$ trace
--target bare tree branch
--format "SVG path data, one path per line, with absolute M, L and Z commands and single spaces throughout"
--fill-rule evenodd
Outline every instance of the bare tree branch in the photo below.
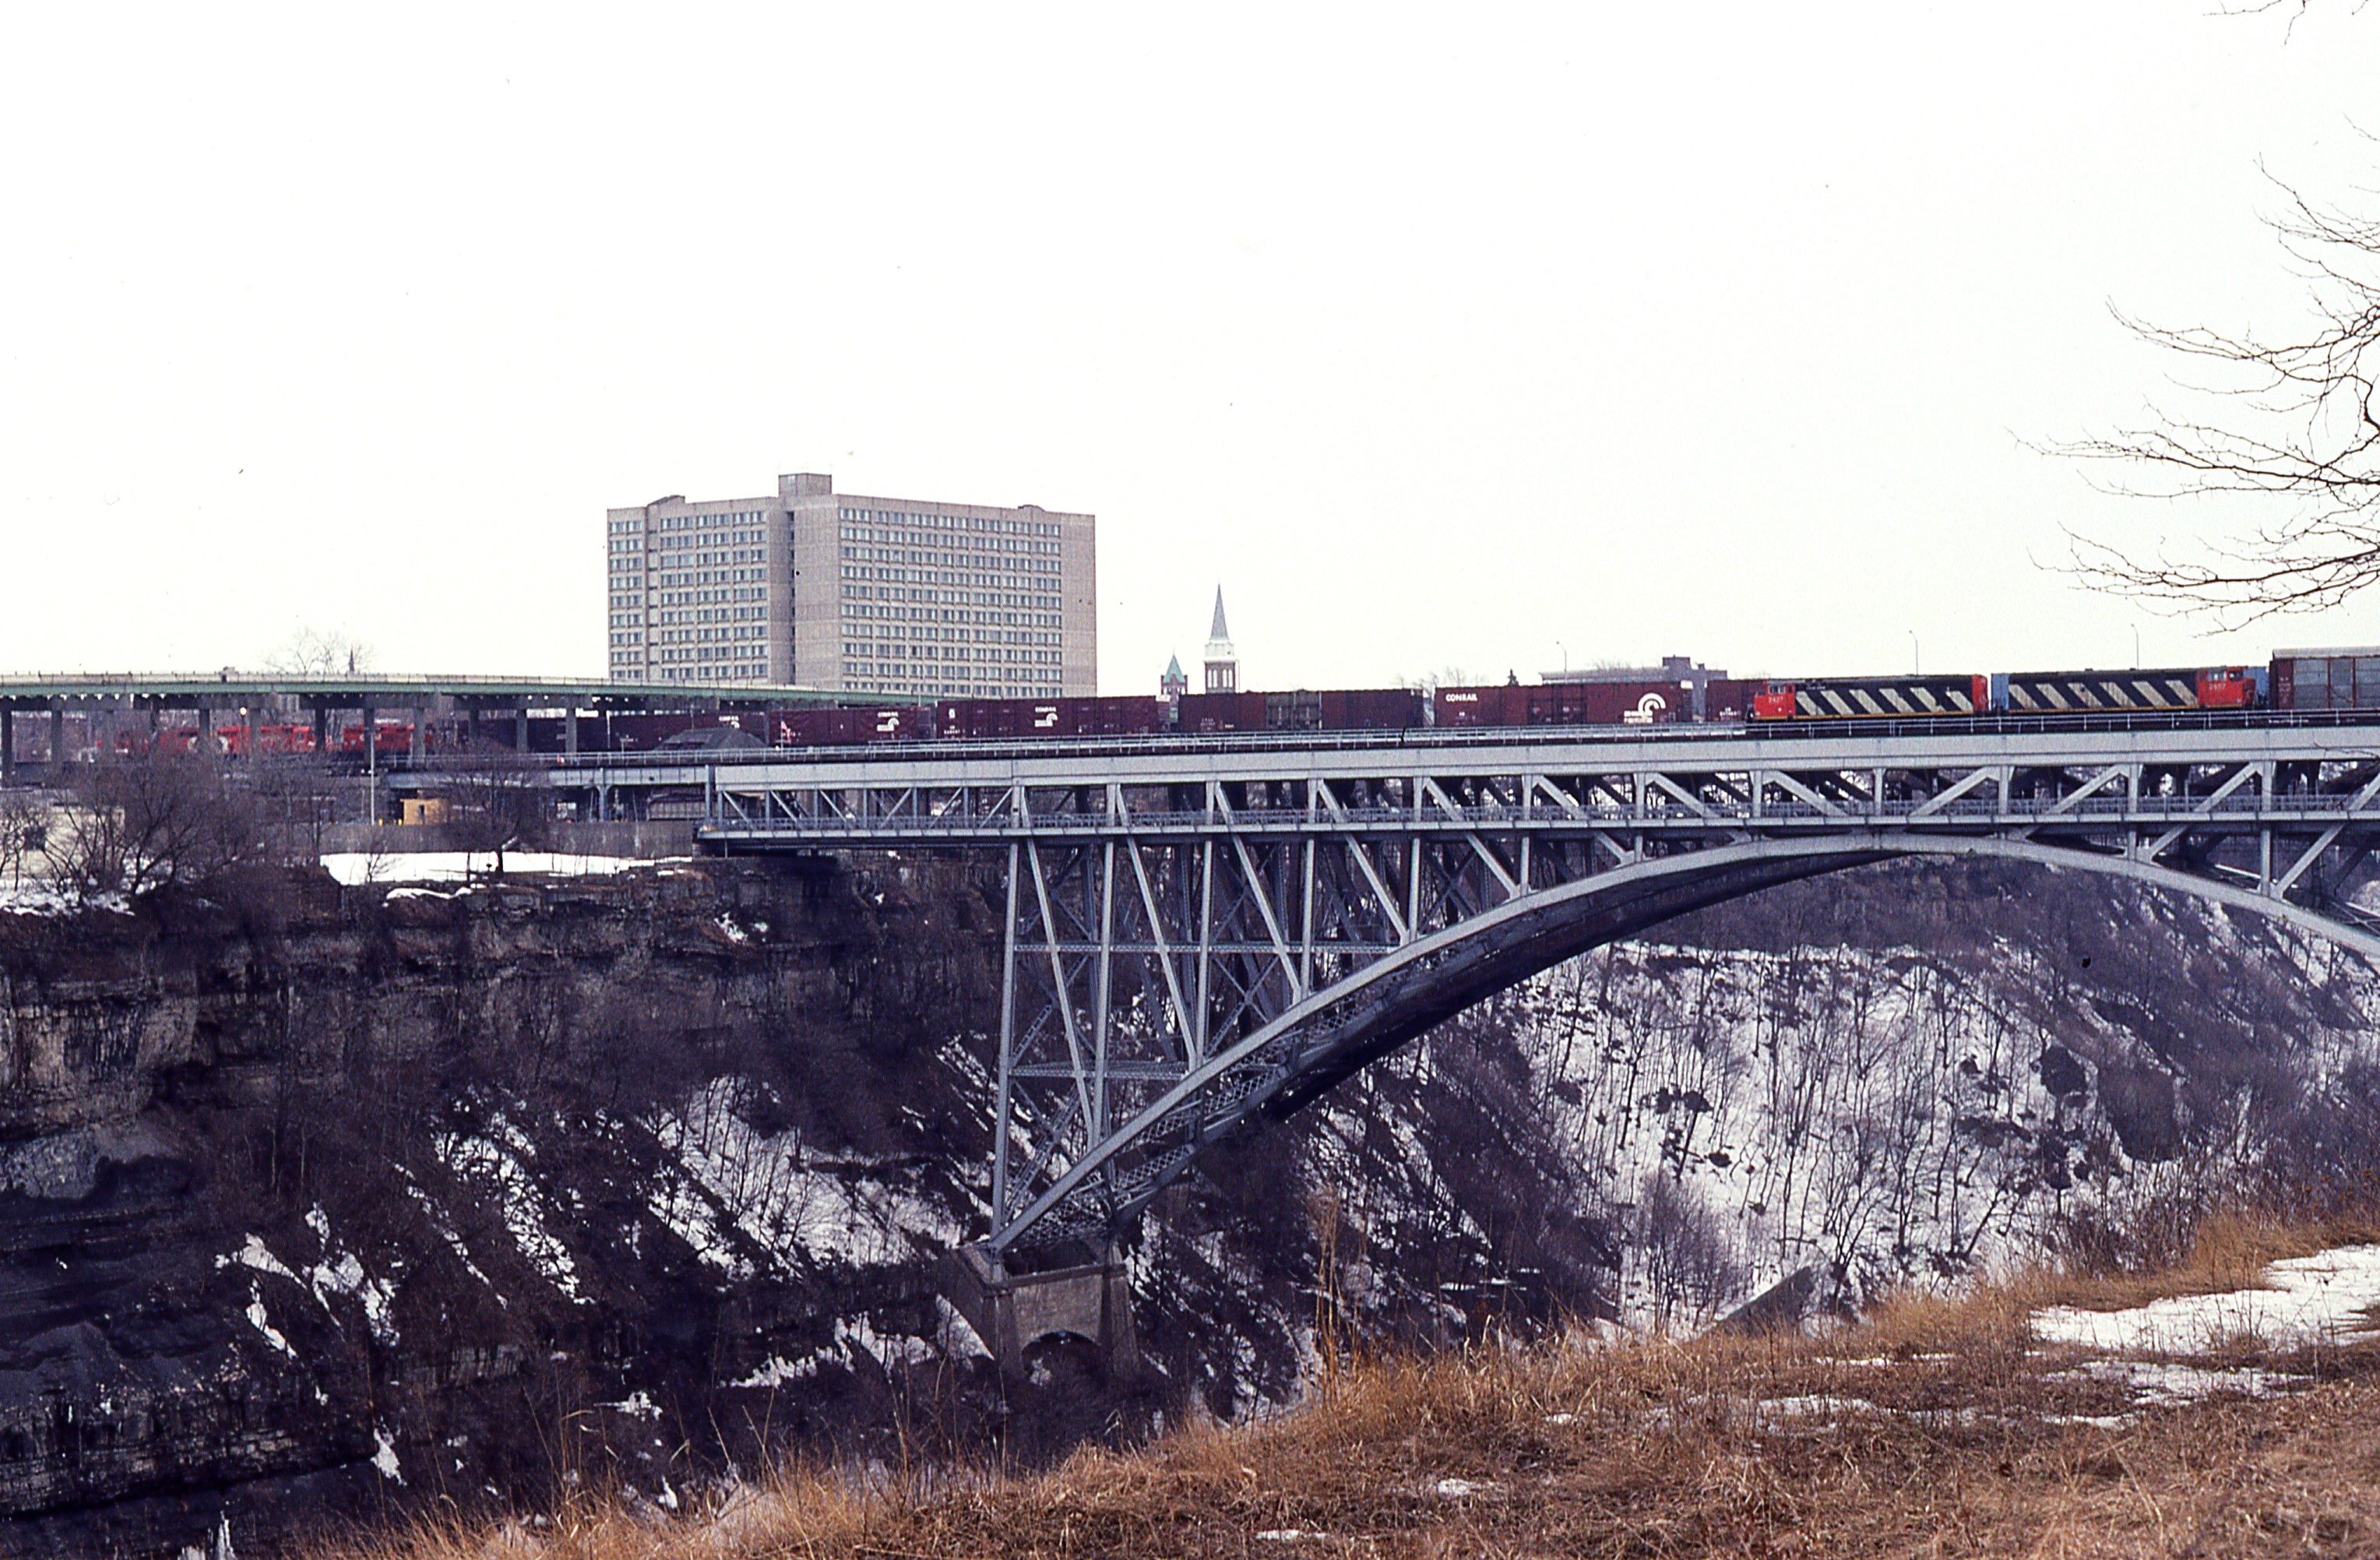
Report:
M 2179 356 L 2216 365 L 2218 382 L 2199 388 L 2231 406 L 2218 421 L 2167 414 L 2153 406 L 2146 424 L 2045 447 L 2047 452 L 2124 469 L 2102 489 L 2125 495 L 2177 499 L 2237 494 L 2274 501 L 2277 517 L 2240 535 L 2200 544 L 2189 553 L 2143 555 L 2070 531 L 2070 571 L 2087 585 L 2238 625 L 2278 613 L 2324 610 L 2380 582 L 2380 221 L 2317 206 L 2278 181 L 2285 211 L 2268 220 L 2293 266 L 2310 286 L 2310 328 L 2282 340 L 2198 326 L 2173 328 L 2116 314 L 2135 335 Z
M 339 630 L 323 630 L 310 626 L 298 628 L 287 640 L 266 657 L 266 669 L 283 675 L 325 677 L 368 674 L 375 669 L 375 655 L 370 646 Z

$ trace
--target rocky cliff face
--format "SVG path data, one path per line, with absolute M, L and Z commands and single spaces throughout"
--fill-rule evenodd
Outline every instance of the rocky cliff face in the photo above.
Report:
M 345 896 L 318 884 L 284 925 L 258 933 L 200 908 L 12 923 L 0 950 L 0 1499 L 14 1553 L 172 1552 L 231 1521 L 237 1539 L 277 1532 L 319 1514 L 363 1514 L 430 1497 L 532 1502 L 571 1480 L 613 1479 L 667 1505 L 686 1478 L 716 1469 L 751 1404 L 779 1435 L 886 1419 L 880 1403 L 845 1414 L 850 1372 L 799 1394 L 769 1393 L 771 1359 L 807 1359 L 868 1316 L 931 1337 L 938 1315 L 912 1251 L 949 1238 L 969 1204 L 957 1179 L 982 1153 L 961 1016 L 985 1011 L 980 900 L 949 884 L 922 906 L 893 878 L 866 885 L 836 873 L 680 871 L 610 887 Z
M 2362 966 L 2256 924 L 2076 878 L 1913 866 L 1797 886 L 1579 961 L 1468 1015 L 1288 1121 L 1250 1135 L 1170 1198 L 1132 1258 L 1147 1382 L 1101 1390 L 1063 1350 L 1011 1390 L 927 1282 L 928 1257 L 978 1226 L 998 928 L 982 893 L 956 868 L 706 865 L 599 886 L 341 893 L 317 881 L 267 919 L 172 905 L 74 920 L 0 917 L 0 1530 L 12 1553 L 172 1554 L 222 1529 L 252 1555 L 306 1524 L 397 1513 L 428 1500 L 531 1505 L 575 1482 L 603 1481 L 662 1508 L 787 1440 L 858 1457 L 998 1441 L 1024 1456 L 1158 1422 L 1196 1395 L 1224 1414 L 1293 1394 L 1319 1325 L 1428 1342 L 1586 1313 L 1684 1324 L 1799 1272 L 1811 1294 L 1851 1296 L 2105 1230 L 2267 1176 L 2364 1175 L 2375 1132 L 2374 981 Z

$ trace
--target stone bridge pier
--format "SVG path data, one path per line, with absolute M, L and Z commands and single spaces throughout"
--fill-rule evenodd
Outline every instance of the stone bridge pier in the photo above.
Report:
M 1026 1374 L 1026 1351 L 1037 1342 L 1055 1336 L 1074 1336 L 1100 1349 L 1111 1378 L 1127 1379 L 1138 1372 L 1140 1358 L 1130 1310 L 1129 1287 L 1120 1255 L 1111 1249 L 1102 1262 L 1026 1274 L 1011 1274 L 1000 1259 L 974 1245 L 946 1255 L 938 1274 L 943 1294 L 974 1327 L 1011 1381 Z

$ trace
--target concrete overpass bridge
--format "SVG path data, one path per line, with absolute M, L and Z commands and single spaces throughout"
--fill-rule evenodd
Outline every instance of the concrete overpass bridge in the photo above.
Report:
M 350 715 L 369 729 L 381 717 L 397 717 L 412 725 L 410 759 L 423 761 L 424 721 L 438 715 L 470 732 L 492 721 L 491 733 L 517 751 L 527 751 L 531 714 L 562 715 L 566 747 L 577 750 L 580 719 L 617 713 L 714 713 L 851 701 L 853 697 L 807 688 L 694 683 L 641 683 L 475 675 L 278 672 L 225 668 L 219 671 L 0 673 L 0 786 L 16 783 L 27 767 L 54 779 L 67 760 L 67 720 L 75 715 L 87 729 L 96 721 L 112 732 L 155 732 L 160 725 L 182 719 L 206 732 L 218 725 L 296 721 L 311 724 L 316 751 L 327 751 L 326 726 Z M 376 743 L 367 746 L 367 757 L 378 759 Z M 29 750 L 41 755 L 28 765 Z
M 1039 1261 L 1103 1251 L 1198 1155 L 1252 1116 L 1290 1113 L 1343 1077 L 1471 1004 L 1580 953 L 1684 912 L 1792 880 L 1908 855 L 1985 856 L 2113 874 L 2261 914 L 2380 959 L 2380 919 L 2350 897 L 2380 835 L 2380 721 L 2199 716 L 2076 726 L 1985 719 L 1910 726 L 1813 725 L 1776 729 L 1327 734 L 1012 745 L 917 744 L 677 762 L 587 761 L 554 771 L 554 784 L 673 789 L 699 798 L 698 838 L 713 851 L 924 850 L 976 852 L 1004 866 L 1006 923 L 988 1236 L 967 1259 L 994 1289 Z M 1113 1314 L 1113 1283 L 1074 1289 Z

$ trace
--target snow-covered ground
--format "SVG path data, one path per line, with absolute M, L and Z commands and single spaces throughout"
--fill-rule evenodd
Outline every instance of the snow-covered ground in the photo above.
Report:
M 2273 1263 L 2264 1274 L 2268 1287 L 2164 1298 L 2121 1311 L 2097 1311 L 2070 1307 L 2049 1308 L 2035 1314 L 2033 1328 L 2043 1340 L 2119 1354 L 2192 1355 L 2220 1348 L 2236 1339 L 2251 1338 L 2270 1349 L 2285 1352 L 2309 1347 L 2380 1340 L 2380 1245 L 2339 1249 Z
M 504 875 L 591 876 L 615 874 L 659 864 L 645 859 L 539 851 L 508 850 L 501 852 L 324 853 L 322 865 L 343 885 L 463 883 L 494 876 L 500 867 Z

